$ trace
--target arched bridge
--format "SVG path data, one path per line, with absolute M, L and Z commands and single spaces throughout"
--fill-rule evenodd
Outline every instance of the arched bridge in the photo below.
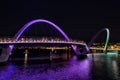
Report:
M 30 27 L 32 25 L 39 22 L 46 23 L 50 25 L 51 25 L 51 27 L 55 28 L 55 29 L 62 34 L 60 35 L 64 35 L 63 36 L 66 40 L 68 42 L 61 42 L 63 43 L 55 42 L 44 42 L 50 44 L 51 44 L 55 43 L 53 44 L 67 44 L 71 45 L 76 54 L 79 55 L 84 54 L 89 51 L 90 47 L 99 35 L 100 34 L 104 31 L 105 31 L 107 32 L 107 36 L 105 44 L 104 51 L 108 50 L 107 49 L 108 41 L 109 41 L 109 37 L 110 33 L 108 28 L 105 28 L 99 31 L 91 40 L 88 44 L 84 43 L 85 44 L 75 42 L 71 42 L 71 41 L 67 34 L 58 26 L 52 22 L 44 19 L 35 19 L 37 20 L 33 20 L 24 25 L 15 35 L 13 38 L 13 40 L 17 41 L 16 42 L 12 42 L 0 43 L 0 45 L 9 45 L 9 47 L 3 48 L 2 53 L 0 56 L 0 62 L 3 62 L 8 60 L 9 56 L 11 53 L 14 46 L 15 45 L 22 44 L 26 44 L 23 42 L 18 42 L 18 41 L 20 37 L 26 29 Z M 84 51 L 82 52 L 84 53 L 80 53 L 79 49 L 78 49 L 77 45 L 84 45 L 85 47 Z M 35 45 L 35 43 L 39 43 L 39 44 L 43 42 L 34 42 Z M 34 43 L 29 42 L 27 43 L 32 44 Z

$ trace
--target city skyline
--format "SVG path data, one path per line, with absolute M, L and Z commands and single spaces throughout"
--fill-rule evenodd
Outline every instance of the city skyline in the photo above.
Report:
M 101 29 L 105 27 L 109 28 L 110 30 L 110 41 L 113 42 L 115 41 L 119 43 L 120 39 L 118 36 L 120 23 L 119 24 L 120 18 L 120 7 L 119 2 L 109 2 L 97 1 L 93 2 L 89 1 L 53 1 L 55 0 L 49 1 L 43 1 L 35 0 L 37 1 L 31 0 L 27 0 L 25 1 L 7 1 L 7 6 L 3 7 L 3 16 L 2 14 L 0 21 L 1 19 L 0 35 L 3 36 L 14 36 L 17 31 L 24 25 L 28 22 L 34 19 L 47 19 L 53 22 L 57 25 L 71 38 L 79 39 L 85 41 L 90 41 L 93 36 Z M 30 35 L 37 35 L 37 34 L 41 36 L 43 35 L 49 34 L 49 36 L 58 36 L 53 28 L 45 28 L 41 26 L 50 26 L 40 23 L 32 26 L 35 26 L 31 28 L 25 33 L 30 33 Z M 103 37 L 101 37 L 97 39 L 105 40 L 105 38 Z M 34 32 L 30 31 L 33 30 L 34 30 Z M 106 33 L 103 33 L 104 36 Z M 5 11 L 5 15 L 4 13 Z

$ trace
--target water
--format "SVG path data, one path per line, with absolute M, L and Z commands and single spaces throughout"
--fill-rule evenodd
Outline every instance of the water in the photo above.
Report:
M 66 61 L 54 62 L 50 63 L 44 62 L 46 63 L 41 63 L 39 60 L 36 64 L 33 60 L 33 63 L 29 64 L 21 64 L 18 62 L 10 62 L 6 65 L 4 65 L 0 66 L 0 80 L 120 80 L 120 54 L 106 54 L 101 53 L 97 54 L 93 54 L 95 55 L 93 56 L 90 54 L 87 55 L 88 57 L 84 59 L 80 60 L 78 60 L 76 56 L 73 56 L 70 60 Z

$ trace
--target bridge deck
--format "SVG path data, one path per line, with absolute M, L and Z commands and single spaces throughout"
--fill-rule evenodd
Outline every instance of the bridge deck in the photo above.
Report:
M 73 42 L 0 42 L 0 45 L 37 45 L 35 44 L 44 45 L 80 45 L 85 46 L 85 43 L 81 43 Z

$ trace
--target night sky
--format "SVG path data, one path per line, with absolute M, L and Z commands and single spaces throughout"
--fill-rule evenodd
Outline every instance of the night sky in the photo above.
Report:
M 97 0 L 95 1 L 88 0 L 90 1 L 84 0 L 72 0 L 74 1 L 66 0 L 42 0 L 8 0 L 7 2 L 3 2 L 2 6 L 1 4 L 0 27 L 0 33 L 1 37 L 6 36 L 14 36 L 21 27 L 28 22 L 34 19 L 46 19 L 51 21 L 58 25 L 59 27 L 65 31 L 68 36 L 74 39 L 77 39 L 86 41 L 90 41 L 90 39 L 94 36 L 96 32 L 105 27 L 107 27 L 109 28 L 111 33 L 110 36 L 110 40 L 111 42 L 115 41 L 120 42 L 120 2 L 115 2 L 109 1 L 110 2 L 100 1 Z M 31 28 L 27 29 L 23 35 L 30 35 L 47 36 L 51 36 L 55 35 L 56 36 L 60 35 L 58 32 L 48 25 L 43 23 L 38 23 L 38 24 L 31 25 L 35 27 L 29 27 Z M 105 40 L 106 33 L 104 32 L 99 36 L 103 36 L 102 37 L 98 37 L 98 40 Z

